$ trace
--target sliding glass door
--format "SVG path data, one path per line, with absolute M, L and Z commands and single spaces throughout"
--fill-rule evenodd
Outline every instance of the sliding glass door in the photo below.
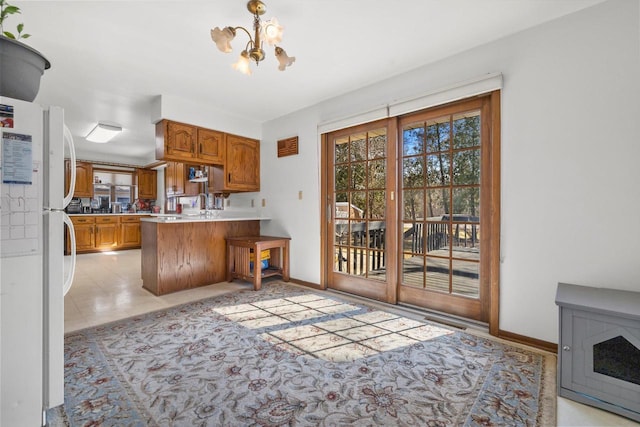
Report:
M 497 332 L 499 249 L 499 91 L 491 94 L 395 118 L 334 132 L 324 135 L 324 194 L 328 220 L 325 228 L 325 276 L 328 287 L 388 302 L 409 304 L 488 323 L 492 332 Z
M 487 320 L 483 299 L 489 295 L 489 282 L 482 279 L 481 273 L 487 266 L 482 264 L 484 220 L 487 206 L 484 202 L 483 179 L 488 155 L 484 155 L 489 138 L 487 126 L 483 126 L 485 101 L 481 98 L 470 101 L 400 118 L 401 149 L 401 215 L 402 239 L 401 274 L 398 297 L 399 301 L 483 321 Z
M 328 134 L 326 141 L 328 145 L 329 179 L 327 196 L 329 213 L 328 254 L 331 264 L 328 280 L 328 287 L 384 301 L 390 301 L 394 292 L 390 285 L 396 268 L 388 269 L 395 262 L 388 257 L 395 252 L 393 247 L 395 240 L 389 229 L 395 230 L 395 224 L 388 222 L 390 207 L 388 202 L 394 182 L 393 175 L 394 168 L 388 164 L 389 149 L 396 140 L 390 141 L 388 127 L 386 121 Z

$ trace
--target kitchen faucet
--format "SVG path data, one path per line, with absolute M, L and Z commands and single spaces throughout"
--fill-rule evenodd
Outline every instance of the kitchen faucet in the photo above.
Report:
M 204 196 L 203 202 L 205 202 L 201 205 L 201 209 L 206 211 L 207 207 L 207 198 L 208 198 L 207 194 L 203 193 L 199 193 L 197 197 L 198 199 L 198 204 L 200 201 L 200 196 Z

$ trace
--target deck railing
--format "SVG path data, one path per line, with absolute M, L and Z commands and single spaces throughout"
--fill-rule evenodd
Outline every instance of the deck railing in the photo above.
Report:
M 365 275 L 367 270 L 371 272 L 379 272 L 384 270 L 386 266 L 386 223 L 382 221 L 364 221 L 360 222 L 352 221 L 349 229 L 349 222 L 345 220 L 338 220 L 335 225 L 336 241 L 336 257 L 337 271 L 358 275 Z M 417 222 L 403 232 L 404 251 L 416 254 L 423 254 L 442 249 L 452 244 L 457 247 L 467 247 L 474 248 L 479 245 L 479 226 L 477 217 L 453 215 L 452 234 L 448 232 L 449 222 L 449 216 L 445 215 L 441 217 L 430 218 L 425 222 Z

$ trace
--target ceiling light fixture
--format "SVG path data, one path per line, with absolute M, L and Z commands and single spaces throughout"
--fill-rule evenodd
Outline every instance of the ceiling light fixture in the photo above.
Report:
M 274 17 L 268 21 L 262 22 L 259 17 L 266 12 L 266 6 L 261 0 L 250 0 L 247 4 L 247 8 L 254 16 L 254 37 L 252 38 L 251 33 L 243 27 L 226 27 L 222 29 L 218 27 L 211 30 L 211 37 L 220 51 L 227 53 L 232 51 L 230 43 L 235 37 L 237 30 L 242 30 L 249 36 L 249 40 L 245 48 L 241 53 L 237 63 L 233 64 L 233 68 L 247 75 L 251 75 L 250 60 L 254 60 L 257 66 L 264 59 L 265 53 L 262 47 L 264 41 L 275 46 L 275 55 L 279 62 L 279 70 L 283 71 L 295 61 L 295 57 L 289 57 L 285 51 L 277 45 L 282 39 L 282 28 Z
M 120 126 L 104 124 L 105 123 L 98 123 L 89 133 L 86 137 L 86 140 L 97 143 L 106 143 L 123 130 Z

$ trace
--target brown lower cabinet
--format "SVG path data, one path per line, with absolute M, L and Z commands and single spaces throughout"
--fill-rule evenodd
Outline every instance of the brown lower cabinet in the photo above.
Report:
M 139 248 L 141 245 L 141 239 L 140 216 L 129 216 L 127 217 L 120 217 L 120 235 L 119 246 L 122 248 Z
M 118 249 L 120 218 L 116 216 L 100 216 L 95 218 L 95 250 L 113 250 Z
M 85 216 L 70 216 L 73 223 L 76 237 L 76 249 L 77 253 L 95 252 L 100 251 L 141 248 L 140 218 L 148 216 L 146 215 L 87 215 Z M 68 233 L 67 231 L 65 253 L 70 253 L 70 242 Z

